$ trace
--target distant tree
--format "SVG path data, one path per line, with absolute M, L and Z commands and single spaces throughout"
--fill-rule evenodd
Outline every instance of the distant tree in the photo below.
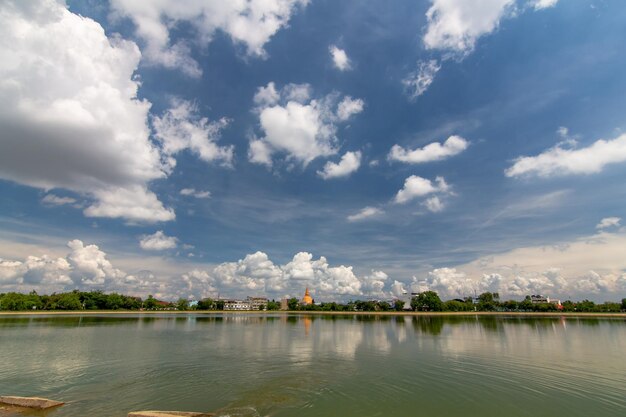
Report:
M 199 301 L 196 307 L 197 310 L 211 310 L 215 309 L 216 305 L 214 301 L 210 298 L 206 298 Z
M 280 310 L 280 302 L 276 302 L 273 298 L 271 301 L 268 301 L 267 308 L 268 311 Z
M 443 307 L 443 303 L 437 293 L 433 291 L 426 291 L 420 293 L 416 296 L 412 298 L 411 302 L 411 306 L 414 311 L 442 311 Z
M 189 310 L 189 304 L 188 300 L 180 297 L 176 304 L 176 306 L 177 310 L 181 311 L 185 311 Z
M 392 310 L 392 307 L 388 302 L 382 301 L 378 303 L 378 307 L 380 311 L 388 311 Z
M 519 308 L 520 304 L 518 301 L 514 300 L 509 300 L 502 303 L 502 305 L 506 311 L 517 311 Z
M 405 301 L 397 299 L 397 300 L 394 301 L 394 306 L 393 306 L 395 311 L 403 311 L 405 303 Z
M 626 310 L 626 298 L 623 298 L 621 301 L 621 310 Z
M 482 311 L 495 311 L 499 306 L 499 294 L 494 292 L 484 292 L 478 296 L 478 308 Z
M 157 304 L 157 300 L 151 295 L 149 295 L 147 299 L 143 302 L 143 308 L 147 310 L 153 310 L 156 308 Z
M 521 310 L 526 311 L 532 311 L 533 309 L 533 304 L 530 296 L 526 296 L 522 302 L 520 302 L 519 307 Z
M 582 312 L 588 312 L 595 311 L 596 307 L 594 302 L 586 299 L 576 304 L 576 310 Z
M 56 302 L 56 309 L 63 310 L 82 310 L 82 305 L 79 296 L 77 292 L 73 292 L 67 293 L 60 294 Z
M 118 310 L 122 308 L 124 303 L 123 297 L 116 293 L 112 293 L 105 297 L 107 298 L 106 299 L 105 308 L 109 310 Z
M 299 305 L 299 301 L 297 298 L 293 297 L 288 300 L 288 309 L 291 310 L 298 310 Z
M 468 309 L 468 305 L 464 302 L 457 300 L 449 300 L 443 303 L 443 310 L 446 311 L 458 312 L 463 311 L 467 311 Z
M 220 311 L 224 310 L 224 300 L 217 300 L 215 303 L 216 309 Z

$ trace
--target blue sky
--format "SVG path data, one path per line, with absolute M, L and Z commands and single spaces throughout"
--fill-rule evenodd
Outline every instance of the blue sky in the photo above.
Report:
M 0 156 L 0 291 L 90 288 L 170 298 L 266 294 L 273 297 L 299 295 L 307 286 L 318 299 L 388 298 L 406 291 L 433 289 L 450 298 L 491 290 L 513 298 L 536 292 L 564 298 L 618 299 L 626 295 L 626 231 L 623 227 L 626 167 L 624 50 L 626 9 L 619 1 L 487 0 L 471 2 L 448 0 L 382 2 L 281 0 L 262 2 L 82 2 L 4 2 L 1 14 Z

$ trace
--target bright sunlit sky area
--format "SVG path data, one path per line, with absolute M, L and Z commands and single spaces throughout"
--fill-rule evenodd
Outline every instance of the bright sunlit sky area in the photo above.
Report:
M 129 0 L 91 1 L 1 1 L 0 7 L 0 291 L 102 290 L 167 299 L 215 297 L 301 296 L 307 286 L 316 300 L 388 299 L 408 291 L 435 290 L 446 300 L 492 290 L 512 299 L 535 293 L 565 299 L 617 300 L 626 296 L 626 54 L 626 4 L 619 0 L 436 0 L 360 1 L 356 0 L 140 1 Z

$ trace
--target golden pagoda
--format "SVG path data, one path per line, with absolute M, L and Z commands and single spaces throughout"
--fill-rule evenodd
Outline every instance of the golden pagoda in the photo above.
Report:
M 309 293 L 309 291 L 307 287 L 305 290 L 304 298 L 303 296 L 302 303 L 304 305 L 311 305 L 313 302 L 313 300 Z

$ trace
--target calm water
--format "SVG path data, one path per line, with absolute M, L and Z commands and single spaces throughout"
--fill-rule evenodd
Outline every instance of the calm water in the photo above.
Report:
M 215 315 L 154 316 L 129 315 L 73 316 L 0 316 L 0 395 L 37 395 L 70 402 L 45 416 L 125 416 L 128 411 L 146 409 L 216 411 L 225 416 L 342 416 L 499 416 L 626 416 L 626 319 L 601 319 L 493 317 L 426 317 Z

